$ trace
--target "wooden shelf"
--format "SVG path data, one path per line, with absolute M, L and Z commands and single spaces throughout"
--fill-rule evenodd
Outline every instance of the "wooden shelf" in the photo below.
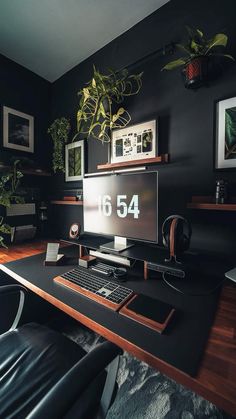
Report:
M 49 202 L 52 204 L 57 205 L 81 205 L 79 206 L 83 205 L 83 201 L 71 201 L 57 200 L 53 200 Z
M 19 168 L 18 170 L 24 174 L 27 175 L 44 176 L 51 176 L 51 173 L 45 170 L 41 169 L 35 169 L 31 168 L 25 169 Z M 0 171 L 12 171 L 12 166 L 4 165 L 0 165 Z
M 193 197 L 192 198 L 192 202 L 191 202 L 187 204 L 187 208 L 192 209 L 212 210 L 225 211 L 236 211 L 236 200 L 233 202 L 222 204 L 217 204 L 214 202 L 215 198 L 208 196 L 195 196 Z
M 113 170 L 111 169 L 130 167 L 143 165 L 154 164 L 168 163 L 169 161 L 169 154 L 163 154 L 161 155 L 153 158 L 149 158 L 137 160 L 115 163 L 109 163 L 97 165 L 97 169 L 100 170 Z

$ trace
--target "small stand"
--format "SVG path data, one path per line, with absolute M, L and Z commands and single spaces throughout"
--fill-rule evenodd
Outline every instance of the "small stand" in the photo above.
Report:
M 44 262 L 44 266 L 58 266 L 62 264 L 62 263 L 65 259 L 65 255 L 63 254 L 58 254 L 57 256 L 57 260 L 55 261 L 51 261 L 45 260 Z
M 64 254 L 58 254 L 59 248 L 59 243 L 48 243 L 47 247 L 46 258 L 44 262 L 44 266 L 55 266 L 60 265 L 63 261 L 65 257 Z
M 100 250 L 109 251 L 116 253 L 119 253 L 133 246 L 134 246 L 134 244 L 127 241 L 127 239 L 122 237 L 116 236 L 115 236 L 113 241 L 103 244 L 105 245 L 100 245 Z

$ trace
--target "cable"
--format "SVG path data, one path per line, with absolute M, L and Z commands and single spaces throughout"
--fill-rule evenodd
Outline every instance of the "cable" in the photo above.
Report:
M 184 295 L 193 296 L 204 296 L 209 295 L 213 293 L 225 282 L 226 278 L 225 278 L 217 284 L 217 286 L 211 289 L 206 292 L 202 293 L 196 293 L 186 292 L 176 287 L 168 281 L 165 277 L 166 272 L 163 272 L 162 275 L 163 281 L 170 287 L 176 291 Z

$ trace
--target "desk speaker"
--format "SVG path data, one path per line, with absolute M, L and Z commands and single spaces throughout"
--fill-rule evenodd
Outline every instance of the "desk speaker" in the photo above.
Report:
M 72 240 L 73 239 L 79 238 L 81 226 L 80 227 L 80 223 L 73 223 L 70 228 L 69 232 L 69 236 Z

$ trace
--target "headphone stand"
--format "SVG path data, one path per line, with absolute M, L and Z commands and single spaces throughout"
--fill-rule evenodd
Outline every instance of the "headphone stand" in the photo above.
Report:
M 170 255 L 170 256 L 169 258 L 164 260 L 166 263 L 170 262 L 170 263 L 172 262 L 177 264 L 182 265 L 182 262 L 177 260 L 177 256 L 176 254 L 174 255 Z

